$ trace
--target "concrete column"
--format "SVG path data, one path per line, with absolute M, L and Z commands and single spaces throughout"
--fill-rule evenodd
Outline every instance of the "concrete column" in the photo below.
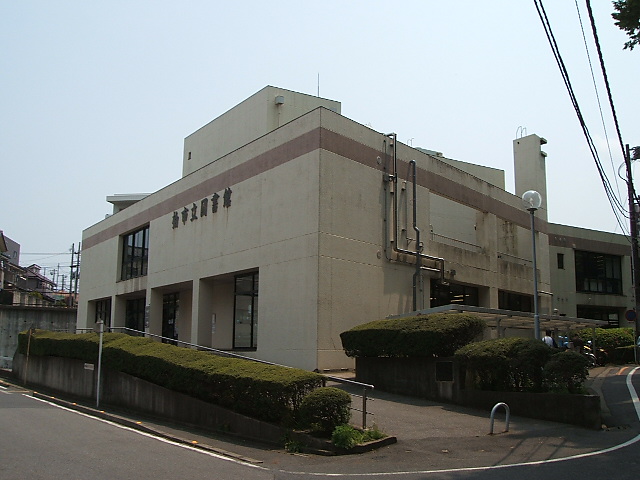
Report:
M 192 302 L 193 306 L 191 314 L 191 343 L 204 346 L 211 346 L 213 321 L 212 319 L 213 289 L 213 281 L 201 280 L 194 280 L 192 295 Z
M 112 322 L 112 327 L 125 327 L 126 311 L 126 299 L 122 296 L 117 295 L 113 297 L 112 306 L 111 318 Z M 122 330 L 113 330 L 116 332 L 122 333 Z

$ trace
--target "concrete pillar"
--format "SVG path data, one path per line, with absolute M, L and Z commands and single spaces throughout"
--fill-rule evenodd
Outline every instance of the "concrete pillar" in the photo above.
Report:
M 111 311 L 112 319 L 112 328 L 119 327 L 125 327 L 126 311 L 126 298 L 117 294 L 113 299 L 112 304 L 112 313 Z M 123 330 L 116 329 L 115 332 L 123 333 Z
M 213 281 L 201 280 L 194 281 L 192 295 L 192 302 L 194 307 L 191 313 L 191 343 L 204 346 L 211 346 L 213 322 L 212 318 L 213 290 Z

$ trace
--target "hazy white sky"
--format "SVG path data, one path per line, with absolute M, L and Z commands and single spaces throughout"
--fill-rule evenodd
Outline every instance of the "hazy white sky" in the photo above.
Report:
M 82 231 L 112 211 L 104 197 L 117 193 L 153 192 L 180 178 L 183 138 L 268 84 L 310 94 L 319 94 L 342 102 L 342 115 L 382 132 L 396 131 L 401 142 L 443 152 L 447 157 L 506 170 L 507 189 L 513 193 L 512 142 L 519 127 L 546 138 L 549 221 L 620 233 L 532 0 L 380 1 L 289 1 L 139 0 L 70 1 L 0 0 L 0 156 L 2 167 L 0 230 L 22 245 L 21 265 L 69 265 L 71 244 L 80 242 Z M 601 119 L 575 0 L 546 0 L 545 7 L 578 100 L 610 181 L 626 204 L 626 187 L 616 176 L 623 159 L 604 88 L 584 0 L 577 0 L 591 55 L 606 128 Z M 630 51 L 621 49 L 628 37 L 613 24 L 610 0 L 592 0 L 594 13 L 624 143 L 640 145 L 639 121 L 640 48 Z

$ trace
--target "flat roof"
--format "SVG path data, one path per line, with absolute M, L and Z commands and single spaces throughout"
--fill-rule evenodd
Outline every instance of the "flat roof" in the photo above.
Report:
M 410 316 L 425 315 L 437 313 L 472 313 L 480 317 L 487 322 L 487 326 L 494 327 L 533 329 L 534 325 L 534 313 L 530 312 L 524 312 L 456 304 L 451 304 L 442 306 L 430 308 L 398 315 L 393 315 L 386 318 L 400 318 Z M 544 330 L 549 329 L 549 330 L 577 328 L 595 328 L 609 325 L 607 321 L 546 314 L 539 314 L 540 328 Z

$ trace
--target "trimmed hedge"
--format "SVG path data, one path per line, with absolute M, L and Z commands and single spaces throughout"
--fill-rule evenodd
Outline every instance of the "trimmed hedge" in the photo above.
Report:
M 484 321 L 476 316 L 468 314 L 443 314 L 430 315 L 378 320 L 360 325 L 340 334 L 345 353 L 351 357 L 398 357 L 419 356 L 424 357 L 439 356 L 452 356 L 457 349 L 469 343 L 481 335 L 486 325 Z
M 544 368 L 545 383 L 546 382 L 551 391 L 566 391 L 569 393 L 580 393 L 582 390 L 582 385 L 589 375 L 589 362 L 587 358 L 579 353 L 571 350 L 567 350 L 554 354 L 547 363 Z
M 595 328 L 595 338 L 596 348 L 604 350 L 606 354 L 606 360 L 618 364 L 623 364 L 634 360 L 633 354 L 634 336 L 633 328 L 610 328 L 606 329 L 600 328 Z M 584 329 L 577 332 L 577 334 L 586 344 L 594 338 L 594 332 L 590 329 Z
M 565 391 L 578 394 L 588 375 L 588 360 L 577 352 L 569 351 L 562 352 L 551 348 L 539 340 L 515 337 L 488 340 L 469 344 L 456 351 L 455 358 L 466 370 L 472 384 L 481 390 L 517 392 L 522 391 L 532 392 Z
M 301 425 L 302 427 L 329 434 L 339 425 L 348 424 L 351 416 L 350 406 L 351 404 L 351 396 L 346 392 L 340 389 L 333 387 L 322 387 L 311 392 L 303 399 L 299 410 Z
M 285 424 L 291 423 L 305 395 L 322 385 L 322 375 L 298 369 L 275 366 L 247 360 L 223 357 L 204 352 L 161 343 L 145 338 L 116 333 L 105 333 L 103 339 L 103 367 L 123 372 L 150 382 L 233 410 L 242 414 L 266 421 Z M 97 362 L 99 337 L 96 333 L 80 334 L 69 334 L 37 330 L 31 336 L 29 351 L 31 355 L 68 357 L 93 363 Z M 18 350 L 26 355 L 28 339 L 27 331 L 19 335 Z

